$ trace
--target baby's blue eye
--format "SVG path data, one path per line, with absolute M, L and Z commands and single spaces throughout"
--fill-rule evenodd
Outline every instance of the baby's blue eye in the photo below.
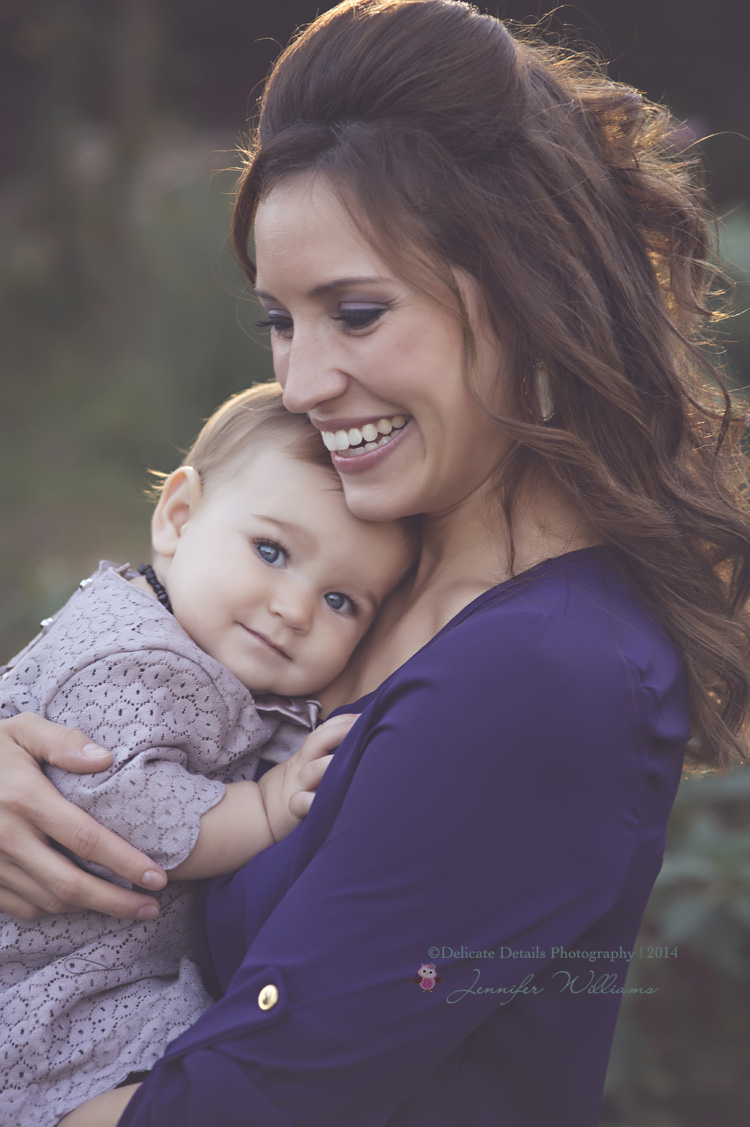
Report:
M 283 567 L 287 561 L 287 554 L 281 546 L 271 541 L 256 541 L 255 545 L 257 553 L 263 561 L 272 566 Z
M 353 600 L 344 594 L 339 592 L 330 592 L 325 594 L 324 598 L 328 606 L 332 608 L 333 610 L 352 615 L 356 615 L 357 608 Z

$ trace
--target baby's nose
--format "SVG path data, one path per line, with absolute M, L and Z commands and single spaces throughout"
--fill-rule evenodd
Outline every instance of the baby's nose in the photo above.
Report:
M 271 602 L 271 611 L 283 619 L 286 624 L 296 630 L 307 630 L 311 624 L 313 609 L 313 600 L 311 594 L 299 585 L 285 585 L 283 589 L 276 592 Z

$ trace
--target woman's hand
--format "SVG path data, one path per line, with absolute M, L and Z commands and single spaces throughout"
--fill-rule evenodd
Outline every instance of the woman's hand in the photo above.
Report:
M 46 914 L 88 908 L 121 918 L 150 919 L 159 914 L 157 901 L 88 874 L 48 844 L 50 837 L 83 859 L 95 861 L 134 884 L 156 890 L 166 884 L 166 873 L 148 858 L 65 799 L 44 776 L 38 763 L 46 762 L 76 773 L 97 772 L 110 766 L 111 755 L 93 744 L 85 735 L 26 712 L 0 722 L 0 909 L 22 920 L 34 920 Z
M 341 714 L 327 720 L 307 736 L 297 752 L 262 776 L 259 782 L 270 829 L 275 841 L 279 841 L 294 829 L 308 813 L 318 786 L 332 758 L 332 753 L 340 744 L 358 718 L 358 714 Z

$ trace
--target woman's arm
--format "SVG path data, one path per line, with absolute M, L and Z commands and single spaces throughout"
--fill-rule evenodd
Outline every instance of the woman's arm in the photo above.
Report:
M 88 874 L 48 844 L 51 838 L 80 857 L 101 864 L 131 883 L 156 890 L 164 886 L 167 874 L 147 856 L 98 823 L 78 807 L 64 799 L 42 773 L 40 764 L 45 762 L 78 774 L 102 771 L 111 765 L 111 755 L 80 732 L 45 720 L 27 712 L 0 722 L 0 909 L 19 919 L 32 920 L 49 913 L 89 908 L 120 918 L 152 919 L 159 913 L 156 900 Z
M 472 1063 L 469 1048 L 479 1028 L 498 1021 L 494 1052 L 512 1056 L 515 1041 L 587 1020 L 602 1007 L 611 1015 L 617 1000 L 572 999 L 547 979 L 543 999 L 504 996 L 530 972 L 540 980 L 554 971 L 555 950 L 575 944 L 610 911 L 632 863 L 648 776 L 660 780 L 660 818 L 670 802 L 685 725 L 677 694 L 672 755 L 650 761 L 651 700 L 615 647 L 587 637 L 571 654 L 571 624 L 523 613 L 514 633 L 505 619 L 428 649 L 365 715 L 334 758 L 311 811 L 278 873 L 274 867 L 285 847 L 261 855 L 242 872 L 214 886 L 207 907 L 214 965 L 227 993 L 169 1048 L 124 1114 L 121 1127 L 158 1127 L 162 1124 L 285 1127 L 387 1122 L 401 1107 L 434 1091 L 446 1106 L 441 1123 L 461 1121 L 460 1108 L 450 1107 L 455 1091 L 488 1068 L 486 1042 Z M 595 1053 L 589 1037 L 572 1073 L 559 1066 L 551 1092 L 564 1109 L 556 1119 L 561 1126 L 589 1120 L 568 1094 L 592 1074 L 586 1099 L 595 1103 L 611 1031 L 606 1017 Z M 661 836 L 657 818 L 644 844 L 636 903 L 656 871 Z M 261 925 L 252 924 L 256 901 L 270 899 L 268 873 L 286 890 Z M 424 962 L 437 962 L 442 981 L 430 993 L 412 981 Z M 539 951 L 534 961 L 496 956 L 501 949 Z M 477 965 L 491 990 L 469 994 Z M 494 951 L 494 961 L 476 962 L 475 951 Z M 434 1121 L 414 1111 L 403 1122 Z M 520 1067 L 505 1060 L 506 1075 L 512 1078 Z M 634 907 L 626 925 L 638 926 Z M 545 1071 L 557 1068 L 550 1052 Z M 550 1008 L 539 1022 L 538 1004 Z M 538 1068 L 527 1051 L 526 1068 Z

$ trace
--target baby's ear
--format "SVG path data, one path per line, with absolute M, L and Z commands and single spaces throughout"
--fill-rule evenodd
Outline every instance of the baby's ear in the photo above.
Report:
M 201 500 L 202 492 L 201 480 L 196 470 L 190 466 L 183 466 L 172 473 L 165 481 L 152 520 L 152 547 L 156 554 L 165 557 L 173 556 L 182 533 Z

